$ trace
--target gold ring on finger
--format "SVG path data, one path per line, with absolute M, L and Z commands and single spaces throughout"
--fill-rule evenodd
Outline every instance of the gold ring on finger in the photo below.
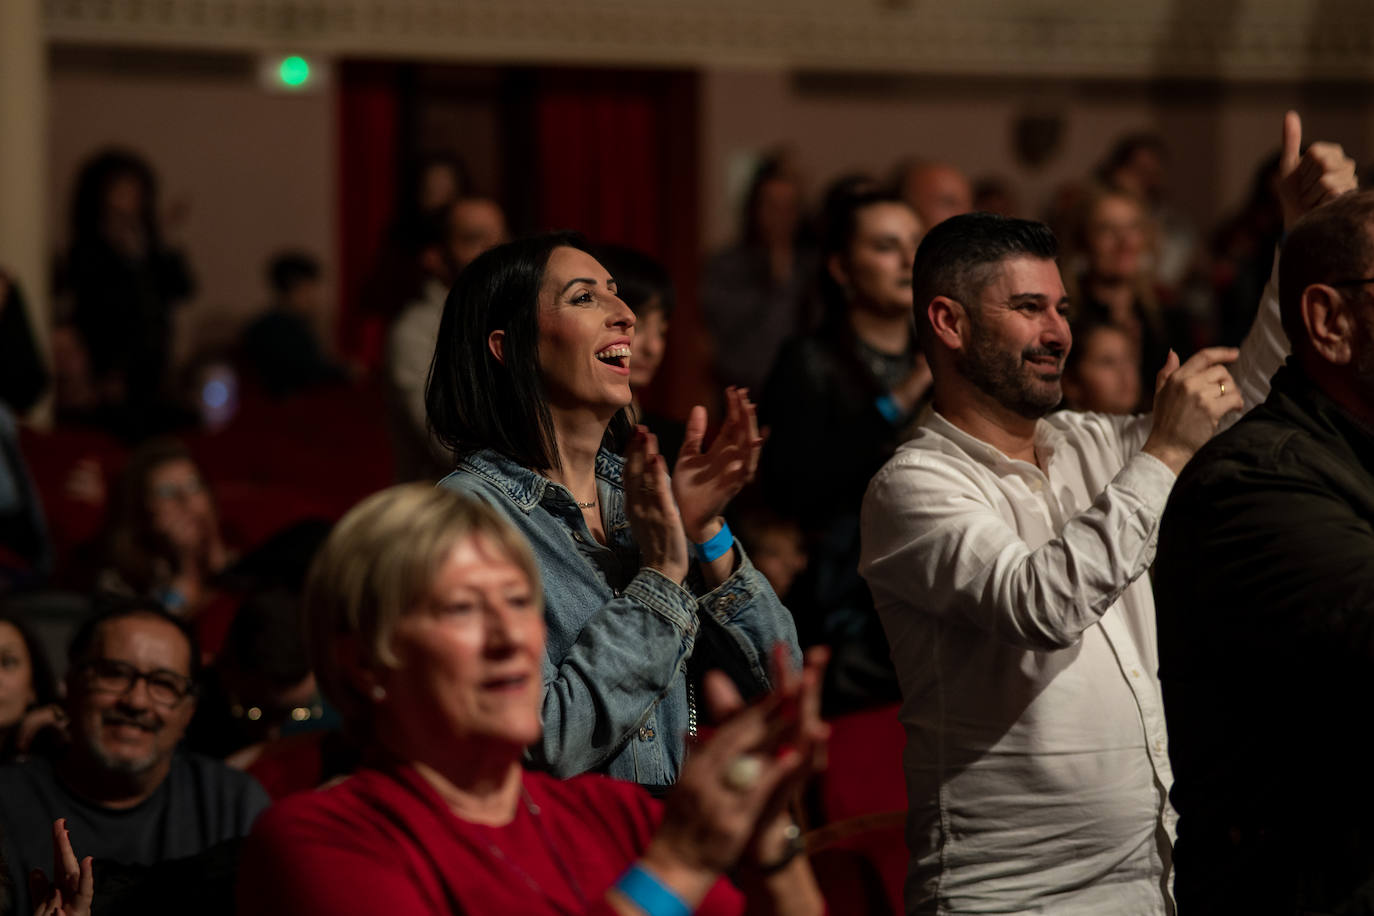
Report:
M 1224 382 L 1219 382 L 1220 396 L 1225 396 L 1226 392 L 1226 386 Z

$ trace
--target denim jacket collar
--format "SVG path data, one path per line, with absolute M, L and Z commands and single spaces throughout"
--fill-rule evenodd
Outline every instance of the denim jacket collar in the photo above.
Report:
M 499 489 L 526 515 L 543 501 L 549 488 L 554 487 L 566 494 L 565 490 L 544 476 L 493 450 L 485 449 L 469 454 L 459 461 L 458 468 L 487 480 Z M 603 447 L 595 457 L 595 474 L 598 479 L 616 490 L 621 490 L 624 459 Z

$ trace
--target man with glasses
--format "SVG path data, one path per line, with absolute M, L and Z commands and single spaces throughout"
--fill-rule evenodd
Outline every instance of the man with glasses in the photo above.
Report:
M 194 712 L 198 651 L 186 626 L 154 604 L 134 602 L 107 609 L 84 624 L 71 643 L 66 702 L 71 744 L 52 760 L 36 758 L 0 769 L 0 821 L 15 913 L 31 913 L 34 908 L 28 894 L 28 875 L 33 868 L 52 873 L 52 823 L 65 817 L 73 847 L 80 856 L 92 855 L 100 867 L 105 864 L 148 865 L 196 855 L 216 844 L 246 835 L 270 799 L 251 777 L 212 759 L 178 752 L 177 747 Z M 97 900 L 103 890 L 97 877 Z
M 976 213 L 953 217 L 929 230 L 912 269 L 916 329 L 934 377 L 934 413 L 873 479 L 863 503 L 861 565 L 889 640 L 903 695 L 910 865 L 906 890 L 907 913 L 1164 914 L 1173 911 L 1168 888 L 1174 817 L 1166 796 L 1172 781 L 1157 668 L 1153 602 L 1146 571 L 1153 559 L 1157 526 L 1177 474 L 1228 413 L 1259 402 L 1286 346 L 1270 299 L 1243 349 L 1205 349 L 1181 364 L 1173 353 L 1159 375 L 1153 415 L 1124 417 L 1054 410 L 1062 396 L 1060 377 L 1071 340 L 1054 236 L 1043 224 Z M 1302 158 L 1297 115 L 1285 118 L 1284 198 L 1296 215 L 1354 187 L 1353 165 L 1338 147 L 1318 143 Z
M 1176 893 L 1183 913 L 1365 913 L 1374 911 L 1374 629 L 1374 191 L 1344 197 L 1297 222 L 1283 247 L 1279 288 L 1283 323 L 1294 353 L 1274 378 L 1268 399 L 1201 451 L 1180 478 L 1163 517 L 1156 571 L 1161 677 L 1176 779 L 1172 798 L 1179 813 Z

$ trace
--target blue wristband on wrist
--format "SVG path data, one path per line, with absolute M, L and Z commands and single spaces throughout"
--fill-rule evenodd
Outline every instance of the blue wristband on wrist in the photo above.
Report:
M 703 562 L 711 562 L 727 553 L 732 548 L 734 539 L 728 523 L 723 523 L 721 529 L 707 541 L 699 544 L 693 543 L 692 548 L 697 559 Z
M 649 916 L 690 916 L 691 910 L 681 898 L 649 872 L 637 864 L 633 864 L 618 880 L 615 887 Z
M 875 399 L 875 405 L 879 411 L 889 423 L 895 426 L 901 424 L 905 416 L 905 412 L 890 394 L 885 394 Z

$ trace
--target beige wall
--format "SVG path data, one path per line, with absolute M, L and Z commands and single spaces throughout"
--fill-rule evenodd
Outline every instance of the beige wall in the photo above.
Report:
M 178 351 L 184 357 L 194 345 L 213 344 L 229 339 L 266 298 L 264 263 L 280 247 L 301 247 L 317 255 L 324 264 L 327 301 L 334 302 L 335 213 L 334 108 L 330 92 L 299 95 L 270 94 L 260 89 L 247 60 L 153 62 L 147 56 L 59 54 L 53 56 L 51 75 L 49 201 L 54 246 L 63 245 L 69 229 L 68 209 L 74 178 L 83 160 L 105 144 L 123 144 L 142 152 L 160 173 L 163 211 L 184 210 L 184 215 L 166 234 L 186 250 L 200 283 L 197 298 L 178 315 Z
M 735 229 L 734 201 L 747 159 L 759 150 L 784 142 L 794 148 L 815 192 L 829 179 L 849 170 L 867 170 L 885 177 L 894 162 L 908 153 L 955 162 L 972 175 L 1000 174 L 1018 186 L 1027 215 L 1037 215 L 1055 185 L 1091 171 L 1115 137 L 1130 130 L 1151 129 L 1162 131 L 1172 146 L 1175 205 L 1206 227 L 1243 198 L 1256 163 L 1277 146 L 1282 111 L 1295 106 L 1305 115 L 1308 136 L 1337 139 L 1362 163 L 1374 156 L 1374 94 L 1350 89 L 1259 86 L 1216 88 L 1150 89 L 1139 83 L 1097 83 L 915 78 L 795 78 L 784 72 L 765 70 L 711 70 L 703 74 L 702 103 L 703 230 L 708 247 L 725 242 Z M 1039 169 L 1022 168 L 1012 152 L 1012 123 L 1022 114 L 1043 112 L 1062 115 L 1064 126 L 1059 152 Z

